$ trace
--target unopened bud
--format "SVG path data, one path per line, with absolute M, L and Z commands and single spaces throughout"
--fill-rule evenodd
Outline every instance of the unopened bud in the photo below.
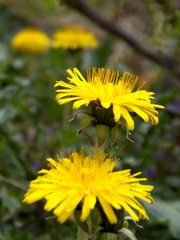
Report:
M 123 227 L 126 228 L 128 228 L 129 224 L 127 221 L 124 221 L 123 223 Z

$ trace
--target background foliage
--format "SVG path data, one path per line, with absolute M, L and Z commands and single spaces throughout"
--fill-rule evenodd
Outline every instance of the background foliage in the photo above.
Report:
M 180 231 L 178 225 L 180 221 L 180 156 L 180 100 L 178 95 L 179 89 L 178 77 L 165 68 L 161 67 L 138 54 L 125 42 L 106 32 L 75 11 L 54 0 L 38 1 L 32 0 L 0 1 L 0 240 L 7 240 L 15 239 L 57 240 L 61 239 L 70 240 L 76 239 L 76 226 L 73 219 L 62 225 L 58 224 L 51 214 L 43 212 L 43 201 L 32 205 L 23 204 L 22 199 L 30 181 L 36 177 L 39 169 L 46 166 L 46 157 L 56 157 L 57 152 L 72 149 L 80 149 L 82 145 L 90 147 L 85 135 L 76 136 L 76 131 L 79 127 L 78 121 L 70 124 L 67 122 L 73 115 L 71 107 L 67 108 L 58 105 L 55 101 L 54 84 L 56 80 L 66 80 L 66 69 L 77 66 L 83 73 L 88 66 L 98 66 L 109 68 L 118 69 L 122 72 L 126 70 L 138 75 L 141 81 L 146 81 L 145 88 L 156 92 L 156 101 L 166 107 L 165 111 L 160 111 L 160 122 L 158 126 L 142 123 L 137 117 L 136 122 L 136 128 L 131 137 L 135 143 L 128 142 L 122 135 L 119 148 L 116 152 L 116 156 L 120 159 L 118 164 L 123 168 L 132 168 L 132 172 L 141 171 L 149 178 L 149 183 L 155 186 L 153 194 L 155 205 L 146 207 L 151 219 L 147 222 L 139 222 L 144 226 L 144 230 L 138 230 L 133 227 L 139 240 L 148 240 L 152 239 L 165 240 L 180 239 Z M 91 0 L 89 4 L 126 31 L 137 37 L 140 42 L 156 50 L 158 54 L 166 54 L 178 57 L 179 52 L 180 20 L 179 1 L 167 0 L 136 0 L 132 1 L 128 0 L 99 1 Z M 31 26 L 37 27 L 44 30 L 50 37 L 56 29 L 73 23 L 82 25 L 95 33 L 99 41 L 99 47 L 94 50 L 83 50 L 76 52 L 71 52 L 67 50 L 51 50 L 39 55 L 24 54 L 15 52 L 11 49 L 10 42 L 14 34 L 24 27 Z

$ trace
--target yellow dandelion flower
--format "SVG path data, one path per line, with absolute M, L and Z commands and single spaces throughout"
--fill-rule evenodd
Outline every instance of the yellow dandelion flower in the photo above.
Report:
M 54 48 L 62 48 L 74 50 L 82 48 L 95 48 L 99 45 L 95 36 L 92 32 L 88 31 L 83 28 L 79 26 L 69 26 L 69 27 L 59 30 L 55 32 L 53 37 L 52 46 Z
M 14 50 L 22 52 L 33 53 L 40 53 L 46 51 L 49 46 L 50 40 L 48 36 L 43 32 L 37 29 L 33 28 L 25 28 L 14 36 L 11 42 L 11 45 Z
M 93 118 L 95 115 L 99 117 L 103 115 L 109 118 L 113 118 L 114 123 L 112 125 L 125 120 L 128 130 L 134 130 L 134 122 L 130 113 L 135 113 L 141 117 L 147 123 L 150 119 L 153 124 L 158 124 L 158 112 L 155 108 L 159 108 L 163 109 L 164 107 L 160 105 L 151 103 L 151 99 L 154 99 L 154 92 L 149 92 L 145 90 L 141 90 L 141 85 L 137 90 L 133 92 L 138 80 L 138 77 L 125 71 L 121 77 L 119 71 L 110 70 L 106 70 L 103 68 L 93 68 L 87 70 L 87 79 L 85 79 L 77 68 L 74 68 L 73 71 L 69 69 L 67 71 L 71 77 L 66 78 L 71 82 L 67 83 L 63 81 L 57 81 L 54 87 L 62 87 L 56 90 L 57 93 L 56 98 L 57 102 L 61 105 L 74 100 L 73 108 L 77 109 L 83 105 L 88 106 L 89 104 L 92 108 L 92 114 Z M 99 124 L 103 124 L 103 122 L 99 122 Z M 104 113 L 103 111 L 107 111 Z
M 85 221 L 90 214 L 91 210 L 95 208 L 96 203 L 100 204 L 107 218 L 111 224 L 117 223 L 117 218 L 113 209 L 124 209 L 136 222 L 141 218 L 149 218 L 144 208 L 138 199 L 140 199 L 152 204 L 153 200 L 150 194 L 154 186 L 144 185 L 140 184 L 141 181 L 145 181 L 145 178 L 136 178 L 141 172 L 131 175 L 129 170 L 121 170 L 113 172 L 116 163 L 111 158 L 107 158 L 103 153 L 92 156 L 90 155 L 85 157 L 83 151 L 79 153 L 75 152 L 70 153 L 68 158 L 60 158 L 56 161 L 50 158 L 48 160 L 50 166 L 49 170 L 42 169 L 38 173 L 43 174 L 31 182 L 29 189 L 25 195 L 24 202 L 29 204 L 44 198 L 47 200 L 44 208 L 47 212 L 53 210 L 54 215 L 57 216 L 57 220 L 62 223 L 68 219 L 71 214 L 75 211 L 76 207 L 81 205 L 82 210 L 81 215 L 81 221 Z

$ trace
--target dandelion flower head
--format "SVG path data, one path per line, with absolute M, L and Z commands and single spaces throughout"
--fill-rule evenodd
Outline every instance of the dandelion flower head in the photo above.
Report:
M 110 70 L 106 70 L 103 68 L 94 68 L 87 70 L 87 79 L 85 79 L 78 69 L 74 67 L 73 71 L 69 69 L 67 71 L 70 77 L 68 77 L 69 83 L 62 81 L 57 81 L 54 87 L 61 87 L 56 90 L 57 94 L 56 99 L 59 104 L 64 104 L 71 101 L 74 101 L 73 108 L 77 109 L 83 105 L 87 106 L 91 105 L 93 111 L 97 113 L 99 111 L 103 109 L 106 111 L 111 111 L 114 118 L 114 122 L 117 123 L 123 119 L 126 123 L 128 130 L 134 130 L 134 122 L 132 118 L 131 113 L 135 113 L 141 117 L 147 123 L 150 119 L 153 124 L 158 124 L 158 112 L 155 108 L 164 108 L 163 106 L 156 104 L 151 104 L 151 99 L 154 99 L 154 93 L 143 90 L 139 87 L 136 91 L 133 91 L 138 81 L 138 77 L 130 73 L 125 72 L 121 77 L 119 71 Z
M 82 27 L 78 26 L 69 26 L 61 30 L 57 30 L 54 34 L 52 43 L 52 47 L 55 48 L 63 48 L 68 49 L 75 50 L 83 48 L 96 48 L 98 45 L 97 39 L 93 33 L 87 30 Z
M 153 204 L 153 200 L 150 194 L 154 186 L 143 185 L 139 182 L 147 180 L 144 178 L 136 178 L 141 173 L 138 173 L 131 175 L 129 170 L 125 170 L 113 172 L 113 170 L 116 164 L 111 158 L 107 158 L 102 152 L 94 156 L 84 156 L 83 150 L 79 153 L 75 152 L 70 153 L 68 158 L 60 158 L 56 161 L 50 158 L 48 160 L 50 166 L 50 170 L 43 169 L 39 171 L 40 176 L 31 182 L 29 189 L 25 195 L 24 202 L 29 204 L 44 198 L 47 200 L 44 208 L 47 212 L 53 210 L 54 215 L 57 216 L 57 220 L 61 223 L 67 220 L 74 211 L 81 206 L 81 221 L 85 221 L 90 214 L 91 210 L 95 208 L 97 202 L 100 204 L 110 223 L 113 224 L 117 222 L 117 218 L 114 212 L 114 209 L 124 209 L 136 222 L 141 218 L 149 219 L 143 205 L 137 200 L 140 199 Z
M 11 45 L 14 50 L 27 53 L 41 53 L 47 50 L 49 46 L 50 42 L 50 40 L 48 36 L 42 31 L 35 28 L 26 28 L 19 32 L 12 38 Z

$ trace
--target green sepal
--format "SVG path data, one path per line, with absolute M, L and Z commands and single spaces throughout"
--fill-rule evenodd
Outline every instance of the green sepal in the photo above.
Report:
M 137 240 L 137 239 L 134 234 L 133 232 L 128 229 L 123 227 L 122 229 L 118 230 L 118 236 L 117 240 L 127 240 L 127 238 L 130 240 Z
M 95 207 L 91 212 L 90 215 L 90 220 L 93 228 L 95 228 L 99 227 L 102 222 L 102 219 L 99 211 L 98 208 Z
M 88 116 L 84 116 L 86 117 L 83 117 L 80 123 L 80 127 L 77 131 L 78 136 L 81 132 L 82 132 L 87 128 L 91 126 L 96 123 L 96 119 L 94 117 Z
M 120 137 L 120 127 L 118 126 L 116 126 L 112 128 L 111 132 L 112 136 L 111 138 L 110 145 L 111 149 L 113 149 L 113 150 L 118 148 L 118 144 Z
M 98 140 L 98 146 L 101 147 L 105 142 L 108 136 L 109 132 L 109 127 L 106 125 L 100 124 L 98 124 L 95 126 L 96 136 Z
M 80 240 L 88 240 L 89 238 L 89 234 L 84 231 L 83 230 L 78 224 L 78 226 L 77 239 Z
M 117 234 L 108 232 L 107 232 L 100 234 L 98 238 L 98 240 L 118 240 L 118 238 Z
M 75 210 L 74 215 L 76 221 L 78 225 L 84 232 L 89 233 L 89 230 L 88 223 L 85 221 L 82 222 L 80 218 L 81 216 L 81 210 Z
M 77 112 L 73 118 L 71 120 L 70 118 L 68 122 L 74 122 L 79 114 L 83 113 L 88 115 L 89 117 L 90 113 L 85 110 L 80 110 L 82 111 Z
M 138 224 L 137 225 L 137 221 L 136 223 L 133 218 L 129 216 L 125 216 L 124 221 L 126 222 L 127 221 L 131 221 L 129 220 L 133 221 L 134 224 L 139 228 L 143 229 L 143 226 L 142 226 Z M 124 223 L 123 222 L 123 224 L 124 224 Z
M 119 209 L 114 209 L 113 207 L 113 210 L 118 220 L 117 223 L 113 224 L 110 223 L 101 206 L 99 204 L 99 208 L 98 206 L 102 219 L 102 221 L 101 225 L 103 228 L 103 232 L 106 232 L 117 233 L 119 229 L 121 229 L 123 225 L 125 212 L 123 208 Z

